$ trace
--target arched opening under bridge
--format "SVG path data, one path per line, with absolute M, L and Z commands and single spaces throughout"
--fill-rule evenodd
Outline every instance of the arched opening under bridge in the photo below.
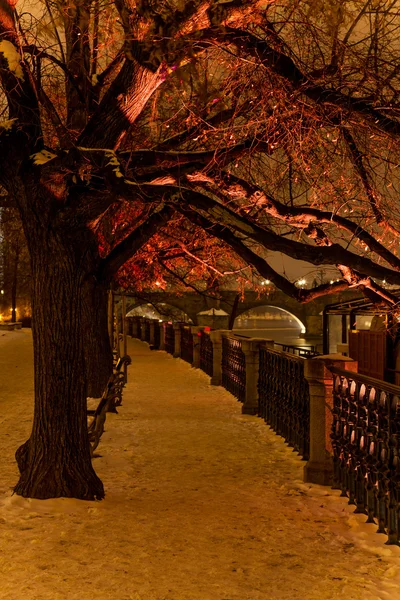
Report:
M 305 341 L 303 337 L 306 331 L 306 327 L 299 317 L 288 311 L 279 307 L 268 305 L 262 305 L 246 311 L 238 315 L 234 323 L 234 332 L 240 335 L 244 335 L 248 337 L 257 337 L 268 338 L 280 343 L 299 345 Z
M 144 317 L 152 319 L 179 321 L 190 323 L 191 321 L 189 316 L 180 308 L 166 303 L 144 303 L 140 304 L 127 306 L 127 316 L 131 317 L 134 316 Z

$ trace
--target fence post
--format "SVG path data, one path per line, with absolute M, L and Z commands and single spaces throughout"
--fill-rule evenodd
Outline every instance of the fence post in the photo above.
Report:
M 210 331 L 210 338 L 212 342 L 213 346 L 213 375 L 210 381 L 211 385 L 221 385 L 222 381 L 222 340 L 223 334 L 227 334 L 231 332 L 228 330 L 216 330 L 214 331 Z
M 201 367 L 200 366 L 200 333 L 203 328 L 202 326 L 191 326 L 191 332 L 193 339 L 193 358 L 192 367 L 197 368 Z
M 173 325 L 174 329 L 175 343 L 175 347 L 173 357 L 176 358 L 180 358 L 181 356 L 181 328 L 180 324 L 175 324 Z
M 258 412 L 258 399 L 259 359 L 259 350 L 261 345 L 273 348 L 274 346 L 274 341 L 260 338 L 252 338 L 242 340 L 242 350 L 245 355 L 246 381 L 245 394 L 245 400 L 242 406 L 242 414 L 256 415 Z
M 358 363 L 346 357 L 335 354 L 305 360 L 304 369 L 304 375 L 309 385 L 310 403 L 310 457 L 304 468 L 304 481 L 324 485 L 332 484 L 333 471 L 332 450 L 330 436 L 333 419 L 332 413 L 333 405 L 333 377 L 328 367 L 333 366 L 356 372 Z

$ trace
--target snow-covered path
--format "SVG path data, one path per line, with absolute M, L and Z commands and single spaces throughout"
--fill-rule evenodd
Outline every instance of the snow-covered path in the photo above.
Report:
M 339 598 L 349 600 L 400 600 L 400 549 L 384 546 L 385 538 L 374 533 L 376 527 L 369 525 L 329 489 L 301 483 L 303 464 L 259 418 L 241 415 L 241 405 L 222 388 L 210 386 L 207 375 L 162 352 L 150 352 L 146 344 L 131 339 L 129 350 L 133 358 L 123 404 L 118 415 L 110 415 L 94 466 L 106 485 L 106 500 L 94 503 L 63 499 L 40 501 L 11 496 L 10 486 L 18 479 L 13 453 L 29 434 L 32 410 L 32 366 L 30 333 L 25 331 L 0 336 L 0 433 L 1 447 L 0 482 L 0 600 L 278 600 L 329 600 Z

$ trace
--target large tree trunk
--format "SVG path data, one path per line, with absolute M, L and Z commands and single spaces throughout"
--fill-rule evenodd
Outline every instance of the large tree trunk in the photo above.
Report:
M 108 332 L 108 317 L 107 312 L 108 304 L 106 284 L 98 281 L 93 277 L 89 277 L 85 282 L 83 290 L 84 326 L 83 325 L 84 341 L 84 349 L 88 396 L 96 398 L 101 396 L 109 378 L 112 373 L 113 363 L 113 357 L 111 345 Z
M 50 228 L 40 232 L 35 244 L 30 243 L 33 282 L 32 297 L 33 329 L 35 369 L 35 400 L 33 428 L 30 438 L 17 452 L 16 456 L 21 474 L 14 491 L 22 496 L 42 499 L 63 496 L 88 500 L 99 499 L 104 496 L 104 487 L 92 468 L 87 428 L 86 403 L 87 392 L 84 354 L 85 338 L 82 334 L 86 313 L 83 309 L 82 289 L 88 277 L 86 261 L 87 247 L 83 247 L 82 234 L 69 234 L 64 230 L 60 234 Z M 32 230 L 28 225 L 28 236 L 33 235 Z

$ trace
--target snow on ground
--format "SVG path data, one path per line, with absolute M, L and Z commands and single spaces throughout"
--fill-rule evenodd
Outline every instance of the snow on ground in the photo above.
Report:
M 376 526 L 363 524 L 366 518 L 355 514 L 335 490 L 302 483 L 303 462 L 258 418 L 241 415 L 241 405 L 222 388 L 210 386 L 207 375 L 162 352 L 150 352 L 144 342 L 129 341 L 133 359 L 123 403 L 118 415 L 110 415 L 94 466 L 107 487 L 106 500 L 94 503 L 63 499 L 37 501 L 11 495 L 11 486 L 18 480 L 13 451 L 29 436 L 33 397 L 31 343 L 29 331 L 0 333 L 0 434 L 2 459 L 0 469 L 0 600 L 257 600 L 400 600 L 400 548 L 384 545 L 385 537 L 374 533 Z

